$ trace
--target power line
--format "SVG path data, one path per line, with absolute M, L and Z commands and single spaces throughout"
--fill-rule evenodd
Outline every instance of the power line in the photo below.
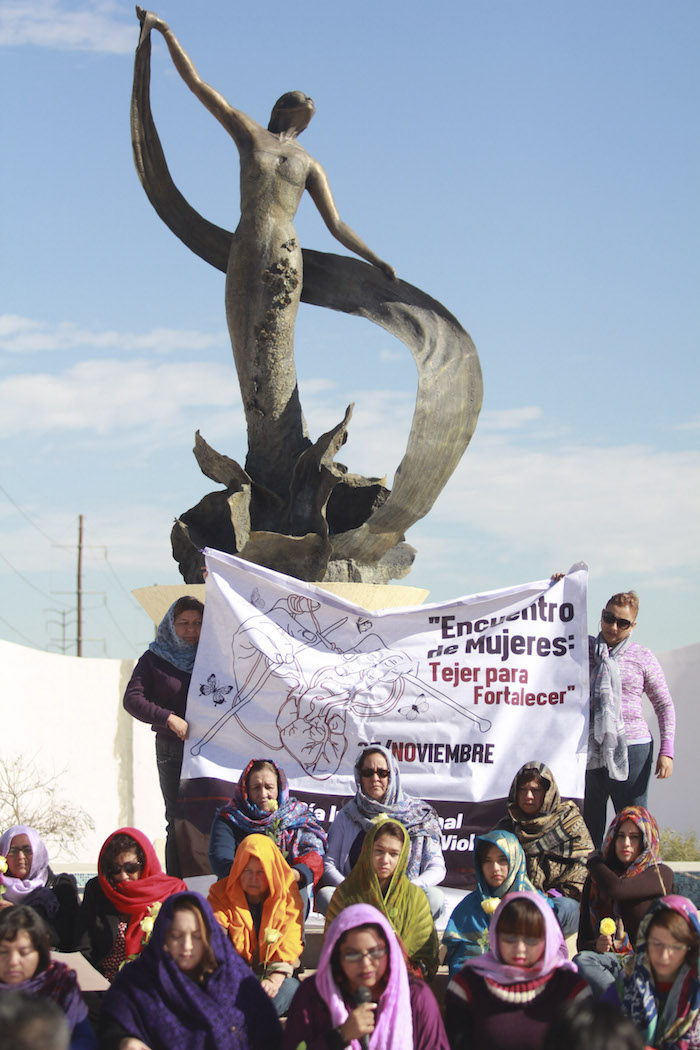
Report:
M 0 618 L 0 623 L 1 623 L 8 627 L 24 641 L 28 643 L 32 647 L 40 649 L 42 647 L 30 639 L 16 628 L 13 624 L 1 617 Z
M 33 583 L 19 570 L 13 565 L 5 555 L 0 552 L 0 557 L 17 576 L 30 587 L 44 597 L 53 600 L 53 596 L 42 590 Z
M 7 499 L 28 522 L 35 529 L 46 539 L 51 543 L 57 546 L 61 546 L 44 531 L 12 497 L 2 485 L 0 485 L 0 491 Z

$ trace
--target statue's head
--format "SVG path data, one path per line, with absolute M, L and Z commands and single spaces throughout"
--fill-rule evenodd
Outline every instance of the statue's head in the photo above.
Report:
M 279 133 L 295 127 L 298 134 L 306 128 L 315 112 L 315 107 L 312 99 L 301 91 L 292 91 L 284 94 L 278 99 L 273 108 L 268 126 L 268 130 L 274 133 Z

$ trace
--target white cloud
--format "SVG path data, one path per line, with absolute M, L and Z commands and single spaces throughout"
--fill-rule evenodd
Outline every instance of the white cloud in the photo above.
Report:
M 0 315 L 0 349 L 13 353 L 23 353 L 73 349 L 77 347 L 91 347 L 95 349 L 164 353 L 181 350 L 190 351 L 199 351 L 226 344 L 228 337 L 224 331 L 212 334 L 189 330 L 158 328 L 143 333 L 123 332 L 112 330 L 95 331 L 81 327 L 73 322 L 60 322 L 53 324 L 16 315 Z
M 21 434 L 91 430 L 98 434 L 171 426 L 186 405 L 225 409 L 240 403 L 234 369 L 231 365 L 218 365 L 198 362 L 169 364 L 157 364 L 141 359 L 117 360 L 84 361 L 58 375 L 44 373 L 12 376 L 0 382 L 0 402 L 5 406 L 0 419 L 0 432 L 8 437 Z
M 480 429 L 494 431 L 511 430 L 518 429 L 541 418 L 542 410 L 536 406 L 528 406 L 519 408 L 496 411 L 485 411 L 481 414 L 479 422 Z
M 134 14 L 133 21 L 125 19 L 125 12 L 133 9 L 109 0 L 92 0 L 77 7 L 71 7 L 57 0 L 1 0 L 0 5 L 0 46 L 17 46 L 28 45 L 59 50 L 71 50 L 104 53 L 129 53 L 134 51 L 138 38 L 138 25 Z
M 400 362 L 406 359 L 406 353 L 392 348 L 382 348 L 379 353 L 379 360 L 383 363 L 393 363 Z

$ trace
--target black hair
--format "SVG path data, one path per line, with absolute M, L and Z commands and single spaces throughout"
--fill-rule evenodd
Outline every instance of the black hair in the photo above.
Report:
M 33 948 L 39 953 L 39 961 L 35 972 L 41 972 L 48 967 L 51 957 L 50 933 L 46 923 L 31 907 L 22 905 L 4 909 L 0 914 L 0 942 L 14 942 L 20 932 L 24 931 L 29 935 Z
M 119 855 L 126 852 L 134 852 L 138 862 L 143 870 L 146 863 L 146 858 L 143 850 L 137 841 L 131 836 L 124 833 L 116 834 L 107 844 L 101 858 L 101 873 L 107 878 L 109 878 L 109 872 Z
M 644 1050 L 645 1042 L 633 1021 L 623 1013 L 618 1005 L 589 999 L 579 999 L 566 1003 L 555 1016 L 541 1044 L 541 1050 Z

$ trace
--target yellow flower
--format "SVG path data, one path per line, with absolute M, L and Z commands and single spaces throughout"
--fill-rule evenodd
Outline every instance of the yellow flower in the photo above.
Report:
M 141 922 L 140 925 L 143 932 L 148 936 L 152 933 L 154 926 L 154 918 L 150 916 L 146 916 Z
M 493 915 L 500 902 L 499 898 L 492 897 L 488 898 L 485 898 L 481 903 L 482 910 L 488 915 Z
M 6 858 L 0 854 L 0 874 L 5 874 L 8 870 L 8 866 Z
M 608 917 L 601 920 L 599 929 L 601 934 L 607 936 L 614 936 L 616 929 L 616 924 L 614 919 Z
M 267 927 L 264 933 L 264 943 L 268 945 L 275 945 L 281 938 L 281 932 L 275 929 Z
M 278 810 L 278 805 L 277 800 L 271 799 L 266 802 L 266 808 L 268 812 L 274 812 Z
M 159 913 L 162 906 L 162 902 L 155 902 L 148 910 L 148 915 L 155 919 Z

